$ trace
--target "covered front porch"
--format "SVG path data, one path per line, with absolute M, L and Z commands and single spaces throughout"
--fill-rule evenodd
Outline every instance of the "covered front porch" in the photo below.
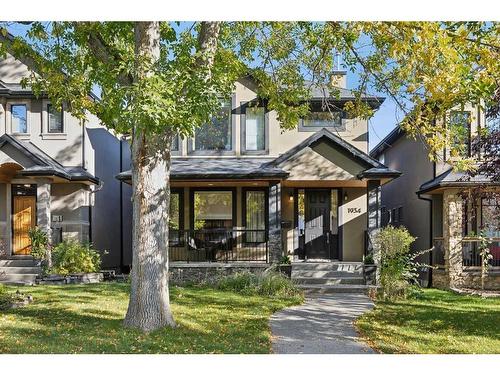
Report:
M 18 140 L 12 136 L 5 134 L 0 137 L 0 257 L 25 256 L 31 253 L 31 242 L 29 236 L 30 229 L 37 226 L 48 235 L 52 243 L 57 243 L 66 238 L 71 238 L 84 242 L 90 240 L 90 187 L 100 181 L 81 168 L 77 167 L 68 168 L 63 166 L 32 144 Z
M 368 249 L 367 234 L 380 228 L 380 186 L 398 176 L 399 172 L 391 170 L 325 129 L 323 129 L 292 149 L 276 158 L 262 157 L 210 157 L 172 158 L 169 242 L 169 258 L 171 262 L 247 262 L 278 263 L 286 256 L 293 261 L 340 261 L 361 262 Z M 120 173 L 117 178 L 127 183 L 132 184 L 131 171 Z
M 428 194 L 432 200 L 432 233 L 433 241 L 432 264 L 437 268 L 433 270 L 432 280 L 434 286 L 446 288 L 482 288 L 500 290 L 500 201 L 494 196 L 500 192 L 500 188 L 486 181 L 474 181 L 475 184 L 484 184 L 484 191 L 495 193 L 474 201 L 465 194 L 470 185 L 461 178 L 461 174 L 449 170 L 444 176 L 439 176 L 435 181 L 422 185 L 421 194 Z M 484 257 L 483 248 L 487 248 L 488 257 Z

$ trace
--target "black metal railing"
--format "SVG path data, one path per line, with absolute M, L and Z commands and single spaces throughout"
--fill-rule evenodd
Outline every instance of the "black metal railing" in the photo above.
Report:
M 463 238 L 462 241 L 462 246 L 463 266 L 474 266 L 474 267 L 482 265 L 482 259 L 480 247 L 481 240 L 477 238 Z M 500 238 L 493 238 L 488 240 L 488 244 L 489 252 L 493 258 L 488 261 L 490 266 L 500 267 Z
M 191 262 L 233 262 L 237 261 L 256 262 L 269 262 L 267 230 L 211 229 L 209 230 L 170 230 L 169 235 L 169 260 L 172 262 L 178 261 Z
M 445 263 L 444 246 L 444 239 L 441 237 L 436 237 L 433 239 L 432 258 L 432 265 L 439 267 L 439 268 L 444 267 Z

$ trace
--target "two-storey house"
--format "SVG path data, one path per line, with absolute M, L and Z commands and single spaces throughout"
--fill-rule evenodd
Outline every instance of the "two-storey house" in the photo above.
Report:
M 385 164 L 402 172 L 402 176 L 390 184 L 382 187 L 382 225 L 404 225 L 417 239 L 413 245 L 414 252 L 433 248 L 432 252 L 425 255 L 421 260 L 436 267 L 422 276 L 424 284 L 440 287 L 481 287 L 481 241 L 477 236 L 481 230 L 489 239 L 489 247 L 492 257 L 488 274 L 483 281 L 486 288 L 500 289 L 500 222 L 498 216 L 500 202 L 496 202 L 491 199 L 482 199 L 474 205 L 461 194 L 469 188 L 480 186 L 484 189 L 499 190 L 498 184 L 485 176 L 469 177 L 466 172 L 453 171 L 450 162 L 452 157 L 449 150 L 445 149 L 436 157 L 436 162 L 429 159 L 429 151 L 422 139 L 415 139 L 407 135 L 403 129 L 397 127 L 374 148 L 369 154 Z M 480 108 L 469 105 L 463 109 L 452 110 L 447 118 L 450 126 L 458 126 L 463 128 L 464 139 L 449 140 L 453 142 L 463 142 L 463 157 L 471 157 L 471 141 L 486 124 L 484 112 Z
M 349 117 L 344 109 L 345 103 L 353 100 L 353 94 L 347 89 L 345 72 L 338 72 L 340 96 L 327 97 L 334 110 L 323 109 L 324 90 L 312 88 L 311 113 L 291 130 L 282 130 L 275 112 L 267 110 L 265 101 L 257 98 L 255 83 L 250 77 L 237 81 L 232 96 L 221 102 L 221 114 L 210 123 L 196 129 L 194 138 L 176 139 L 172 158 L 171 193 L 170 262 L 277 262 L 286 254 L 294 261 L 327 261 L 362 262 L 367 247 L 366 240 L 367 232 L 380 226 L 379 202 L 380 186 L 400 175 L 398 171 L 389 168 L 368 155 L 368 122 L 364 119 Z M 383 98 L 366 96 L 362 99 L 376 110 L 382 102 Z M 124 265 L 131 264 L 130 236 L 123 250 Z M 129 169 L 117 176 L 121 180 L 131 184 L 131 174 Z M 130 220 L 125 218 L 123 233 L 131 233 Z
M 24 264 L 10 261 L 30 254 L 29 229 L 37 225 L 49 234 L 54 244 L 64 239 L 73 239 L 83 242 L 91 241 L 98 250 L 109 252 L 103 258 L 103 267 L 111 267 L 119 262 L 120 246 L 120 218 L 117 214 L 120 209 L 120 184 L 114 177 L 120 170 L 120 139 L 101 126 L 96 118 L 90 115 L 83 122 L 74 117 L 64 108 L 60 109 L 53 106 L 46 96 L 36 97 L 30 89 L 21 87 L 21 80 L 31 74 L 30 65 L 7 54 L 0 62 L 0 258 L 13 258 L 0 264 L 0 276 L 15 281 L 32 280 L 35 275 L 8 275 L 18 268 L 4 268 L 9 264 Z M 94 101 L 99 99 L 89 94 Z M 116 261 L 113 254 L 118 254 Z M 29 269 L 19 271 L 26 273 Z

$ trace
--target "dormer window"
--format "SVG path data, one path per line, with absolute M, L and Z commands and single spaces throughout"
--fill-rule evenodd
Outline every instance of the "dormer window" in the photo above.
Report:
M 48 133 L 63 133 L 63 112 L 61 108 L 61 110 L 57 110 L 52 104 L 47 104 L 48 124 Z
M 24 134 L 28 133 L 27 118 L 27 106 L 24 104 L 14 104 L 10 106 L 11 112 L 11 125 L 12 133 L 19 134 Z

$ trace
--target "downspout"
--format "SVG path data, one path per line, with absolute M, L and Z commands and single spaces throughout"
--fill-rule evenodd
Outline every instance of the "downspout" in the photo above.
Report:
M 120 271 L 123 272 L 124 266 L 124 260 L 123 237 L 123 182 L 119 180 L 119 189 L 120 207 L 119 212 L 120 210 Z M 122 142 L 124 138 L 120 137 L 119 144 L 120 149 L 119 152 L 120 161 L 119 162 L 119 169 L 120 173 L 123 172 L 123 146 Z
M 420 193 L 417 193 L 417 195 L 418 199 L 426 201 L 430 203 L 430 214 L 429 221 L 430 225 L 429 236 L 429 242 L 430 240 L 429 248 L 433 248 L 433 202 L 431 198 L 428 198 L 422 197 Z M 429 268 L 429 280 L 428 287 L 432 286 L 432 268 Z M 429 259 L 429 262 L 430 266 L 433 266 L 433 259 L 432 252 Z

